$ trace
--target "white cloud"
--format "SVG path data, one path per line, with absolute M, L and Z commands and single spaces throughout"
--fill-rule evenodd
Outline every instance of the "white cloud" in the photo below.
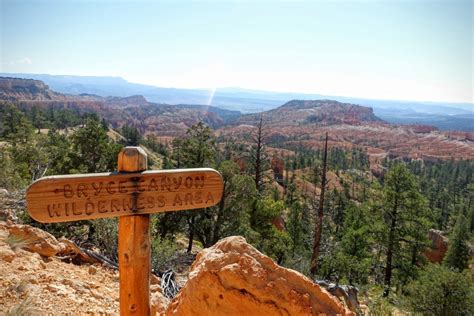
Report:
M 27 64 L 31 65 L 33 63 L 31 59 L 29 57 L 25 57 L 21 59 L 16 61 L 17 64 Z
M 32 65 L 33 63 L 33 62 L 30 57 L 25 57 L 17 60 L 5 62 L 2 62 L 2 64 L 7 65 Z

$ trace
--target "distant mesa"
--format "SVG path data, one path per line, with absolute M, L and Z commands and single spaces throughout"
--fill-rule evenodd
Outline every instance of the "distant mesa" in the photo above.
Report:
M 119 105 L 124 107 L 133 106 L 147 105 L 149 103 L 148 102 L 144 96 L 140 95 L 132 95 L 134 96 L 124 97 L 107 97 L 106 100 L 109 103 L 115 105 Z
M 254 124 L 259 120 L 261 115 L 263 115 L 265 122 L 269 124 L 279 124 L 280 126 L 313 124 L 322 125 L 347 124 L 352 125 L 359 125 L 363 123 L 378 122 L 385 122 L 373 114 L 373 108 L 347 103 L 343 103 L 332 100 L 291 100 L 278 108 L 258 114 L 250 114 L 242 116 L 238 122 L 241 124 Z
M 44 82 L 37 80 L 29 79 L 25 79 L 5 77 L 0 77 L 0 99 L 13 101 L 18 100 L 52 100 L 60 95 L 50 90 L 48 86 Z

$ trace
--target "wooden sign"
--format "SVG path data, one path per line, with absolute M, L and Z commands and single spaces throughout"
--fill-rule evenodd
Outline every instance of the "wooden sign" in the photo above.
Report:
M 201 208 L 212 206 L 218 203 L 222 196 L 223 184 L 221 175 L 213 169 L 207 168 L 200 168 L 196 169 L 188 169 L 147 171 L 139 173 L 106 173 L 54 176 L 45 177 L 36 181 L 28 188 L 26 196 L 28 210 L 32 218 L 43 223 L 63 222 L 130 215 L 144 214 Z
M 124 147 L 118 155 L 118 173 L 106 173 L 52 176 L 37 180 L 28 188 L 26 196 L 28 211 L 33 219 L 47 223 L 83 220 L 120 216 L 119 221 L 118 251 L 120 284 L 120 312 L 121 316 L 137 315 L 150 316 L 150 280 L 151 268 L 150 251 L 151 247 L 150 234 L 150 213 L 195 209 L 216 205 L 223 196 L 223 183 L 221 175 L 215 170 L 209 168 L 145 171 L 147 167 L 147 155 L 141 147 Z

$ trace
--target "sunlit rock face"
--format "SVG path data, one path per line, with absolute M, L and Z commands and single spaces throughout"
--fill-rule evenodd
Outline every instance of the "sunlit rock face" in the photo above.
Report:
M 353 315 L 339 301 L 313 282 L 298 272 L 280 267 L 271 259 L 263 254 L 247 243 L 243 237 L 233 236 L 221 240 L 215 245 L 200 252 L 192 266 L 188 282 L 178 295 L 171 303 L 167 310 L 166 315 L 318 315 L 322 314 L 331 315 Z

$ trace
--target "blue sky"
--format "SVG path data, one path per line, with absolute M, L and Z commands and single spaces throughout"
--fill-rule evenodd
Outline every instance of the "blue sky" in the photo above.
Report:
M 166 87 L 198 88 L 236 87 L 384 99 L 473 102 L 473 1 L 299 1 L 293 2 L 271 1 L 134 1 L 1 1 L 1 12 L 1 72 L 14 72 L 106 76 L 120 76 L 130 81 Z

